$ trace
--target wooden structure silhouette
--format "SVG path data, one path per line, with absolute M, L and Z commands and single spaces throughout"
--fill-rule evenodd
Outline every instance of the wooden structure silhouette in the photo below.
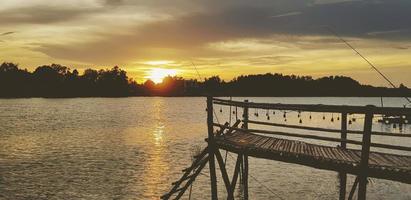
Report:
M 411 113 L 411 108 L 404 108 L 365 106 L 308 105 L 258 103 L 234 101 L 207 97 L 207 103 L 208 145 L 195 159 L 192 165 L 183 171 L 184 175 L 177 181 L 173 183 L 173 188 L 161 198 L 168 199 L 172 198 L 179 199 L 208 162 L 210 170 L 210 178 L 212 199 L 217 199 L 217 182 L 215 161 L 217 161 L 227 193 L 227 199 L 234 199 L 234 192 L 239 174 L 242 178 L 243 193 L 244 199 L 248 199 L 248 160 L 249 156 L 303 165 L 320 169 L 335 171 L 339 173 L 340 181 L 340 192 L 339 199 L 346 199 L 346 190 L 347 174 L 355 175 L 356 179 L 349 193 L 348 199 L 352 199 L 358 185 L 358 192 L 357 197 L 362 200 L 366 199 L 367 181 L 368 177 L 384 179 L 411 184 L 411 156 L 375 151 L 375 148 L 411 152 L 411 147 L 377 143 L 371 141 L 373 135 L 388 137 L 403 137 L 407 139 L 411 139 L 411 134 L 403 134 L 372 131 L 373 118 L 377 115 L 386 115 L 405 116 Z M 254 109 L 305 112 L 338 113 L 341 117 L 341 129 L 334 129 L 297 125 L 282 124 L 253 120 L 249 120 L 249 109 Z M 224 106 L 232 106 L 243 109 L 243 117 L 231 126 L 228 122 L 222 125 L 213 121 L 213 104 Z M 341 133 L 339 138 L 326 136 L 291 132 L 272 131 L 268 129 L 249 129 L 249 124 L 272 127 L 281 127 L 289 129 L 298 129 L 322 132 Z M 234 172 L 231 181 L 227 172 L 225 163 L 219 149 L 237 153 L 237 159 Z M 347 130 L 347 117 L 350 113 L 364 115 L 364 127 L 362 131 Z M 300 138 L 320 141 L 335 142 L 338 146 L 326 146 L 296 140 L 284 139 L 284 136 L 292 138 Z M 347 134 L 355 134 L 362 135 L 362 141 L 347 139 Z M 362 150 L 347 148 L 347 144 L 360 146 Z

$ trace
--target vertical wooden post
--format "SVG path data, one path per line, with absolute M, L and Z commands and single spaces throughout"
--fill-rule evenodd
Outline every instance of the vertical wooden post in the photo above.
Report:
M 237 157 L 237 159 L 232 180 L 230 188 L 230 193 L 228 195 L 227 199 L 232 200 L 234 199 L 234 195 L 235 187 L 237 182 L 238 176 L 240 173 L 240 166 L 243 161 L 243 156 L 240 152 Z
M 248 165 L 248 157 L 247 152 L 244 152 L 243 156 L 244 156 L 243 160 L 244 164 L 243 173 L 243 179 L 244 195 L 244 200 L 248 200 L 248 170 L 249 172 Z
M 243 163 L 242 161 L 243 166 L 242 175 L 242 179 L 244 195 L 244 199 L 247 200 L 248 200 L 248 156 L 246 152 L 246 150 L 244 150 L 243 157 Z M 243 127 L 244 129 L 248 129 L 249 110 L 248 106 L 246 106 L 244 107 L 243 118 L 244 122 Z M 246 103 L 250 102 L 248 100 L 244 100 L 245 104 Z
M 347 114 L 348 113 L 344 112 L 340 114 L 342 115 L 341 118 L 341 138 L 342 140 L 346 140 L 347 138 Z M 341 141 L 341 147 L 342 149 L 346 149 L 346 141 Z
M 369 158 L 370 146 L 371 140 L 372 128 L 373 110 L 374 106 L 370 105 L 367 105 L 367 111 L 365 115 L 365 117 L 363 135 L 362 143 L 361 158 L 359 176 L 359 182 L 358 199 L 361 200 L 365 200 L 366 198 L 366 194 L 367 178 Z
M 213 124 L 213 99 L 210 95 L 207 98 L 207 118 L 208 136 L 208 140 L 209 160 L 210 175 L 211 189 L 212 200 L 217 200 L 217 182 L 216 178 L 215 161 L 214 157 L 215 147 L 214 135 Z
M 344 200 L 346 195 L 346 188 L 347 174 L 344 172 L 339 172 L 340 190 L 339 200 Z M 344 112 L 342 113 L 341 114 L 341 140 L 346 140 L 347 138 L 347 114 L 348 113 Z M 346 149 L 346 141 L 341 141 L 341 147 L 342 149 Z
M 244 129 L 248 129 L 248 124 L 249 114 L 249 110 L 248 106 L 245 106 L 243 112 L 243 127 Z M 246 103 L 250 102 L 248 100 L 244 100 L 245 104 Z

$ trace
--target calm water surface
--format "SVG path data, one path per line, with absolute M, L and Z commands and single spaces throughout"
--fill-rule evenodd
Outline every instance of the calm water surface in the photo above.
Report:
M 189 165 L 192 156 L 201 147 L 205 147 L 206 127 L 205 98 L 168 98 L 154 97 L 152 98 L 86 98 L 64 99 L 14 99 L 0 100 L 0 199 L 157 199 L 170 188 L 170 183 L 181 177 L 181 170 Z M 249 182 L 250 199 L 338 199 L 338 179 L 336 173 L 297 165 L 259 159 L 250 158 L 250 178 Z M 368 198 L 373 199 L 411 199 L 411 185 L 376 179 L 372 179 L 368 187 Z M 257 102 L 309 103 L 359 105 L 374 104 L 379 105 L 379 98 L 248 98 Z M 209 199 L 210 190 L 208 172 L 207 167 L 194 183 L 192 199 Z M 315 126 L 338 128 L 337 116 L 326 115 L 326 120 L 322 120 L 323 113 L 312 114 L 313 120 L 308 119 L 309 113 L 302 113 L 303 124 Z M 375 123 L 374 130 L 411 133 L 411 126 L 405 126 L 401 129 Z M 372 140 L 393 144 L 409 145 L 411 140 L 389 140 L 376 137 Z M 384 102 L 386 106 L 401 106 L 406 102 L 399 98 L 387 98 Z M 219 122 L 229 121 L 229 108 L 223 108 L 223 113 L 219 112 L 220 107 L 216 107 Z M 349 116 L 358 120 L 349 127 L 353 129 L 362 129 L 362 116 Z M 298 124 L 297 113 L 288 113 L 287 124 Z M 279 112 L 274 116 L 270 110 L 271 122 L 285 122 Z M 229 153 L 227 166 L 231 175 L 234 163 L 233 155 Z M 259 112 L 261 120 L 265 120 L 266 111 L 252 109 L 251 113 Z M 225 196 L 222 180 L 219 179 L 220 197 Z M 259 183 L 263 183 L 273 191 L 271 193 Z M 349 176 L 349 188 L 355 177 Z M 237 190 L 237 196 L 241 196 L 241 190 Z M 335 123 L 330 122 L 331 117 L 335 118 Z

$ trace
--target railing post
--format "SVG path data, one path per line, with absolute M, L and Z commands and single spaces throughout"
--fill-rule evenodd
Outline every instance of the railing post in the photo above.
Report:
M 247 152 L 244 152 L 243 157 L 244 155 L 243 161 L 244 165 L 243 172 L 243 179 L 244 195 L 243 193 L 244 198 L 242 199 L 247 200 L 249 199 L 248 194 L 248 174 L 249 170 L 248 163 L 249 165 L 248 161 L 248 157 Z
M 346 140 L 347 138 L 347 114 L 348 113 L 345 112 L 341 113 L 341 138 L 342 140 Z M 341 147 L 342 149 L 346 149 L 346 141 L 341 141 Z
M 249 110 L 248 106 L 244 106 L 243 115 L 243 127 L 244 129 L 248 129 L 249 112 Z M 248 100 L 244 100 L 245 104 L 246 103 L 250 102 Z
M 214 155 L 216 148 L 214 139 L 213 118 L 213 99 L 210 95 L 207 98 L 207 118 L 208 136 L 208 140 L 209 160 L 210 175 L 211 189 L 212 200 L 217 200 L 217 182 L 216 177 L 215 162 Z
M 359 175 L 359 182 L 358 199 L 361 200 L 365 200 L 366 198 L 366 194 L 367 178 L 369 158 L 370 146 L 371 140 L 372 128 L 373 110 L 374 106 L 370 105 L 367 105 L 367 111 L 365 114 L 364 126 L 362 143 L 361 158 L 360 168 Z
M 342 112 L 341 115 L 341 147 L 342 149 L 346 149 L 346 141 L 342 141 L 347 139 L 347 114 L 346 112 Z M 346 186 L 347 174 L 344 172 L 339 172 L 340 190 L 339 200 L 344 200 L 346 195 Z
M 243 184 L 242 184 L 244 188 L 243 192 L 244 198 L 246 200 L 248 200 L 248 170 L 249 172 L 248 165 L 248 156 L 245 149 L 243 153 L 243 159 L 242 166 L 243 164 L 242 178 Z M 243 123 L 243 127 L 244 129 L 248 129 L 249 110 L 248 106 L 246 106 L 244 107 L 243 118 L 244 122 Z M 246 103 L 250 102 L 248 100 L 244 100 L 245 104 Z

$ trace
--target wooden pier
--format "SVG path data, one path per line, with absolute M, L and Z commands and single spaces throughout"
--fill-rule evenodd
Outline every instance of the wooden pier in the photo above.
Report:
M 209 164 L 212 199 L 217 199 L 217 182 L 215 160 L 218 163 L 226 190 L 227 199 L 234 199 L 234 192 L 239 174 L 242 182 L 244 199 L 248 199 L 248 156 L 302 165 L 319 169 L 335 171 L 339 174 L 340 186 L 339 200 L 346 199 L 347 174 L 351 174 L 357 177 L 349 192 L 348 199 L 352 199 L 358 186 L 357 198 L 361 200 L 366 199 L 367 181 L 368 177 L 397 181 L 411 185 L 411 156 L 400 154 L 387 153 L 383 151 L 376 151 L 381 149 L 395 150 L 399 152 L 411 152 L 411 147 L 377 143 L 372 142 L 372 135 L 378 135 L 384 137 L 401 137 L 405 140 L 411 140 L 411 134 L 403 134 L 372 131 L 373 118 L 378 115 L 408 116 L 411 112 L 411 108 L 383 108 L 372 106 L 351 106 L 317 105 L 275 104 L 232 101 L 208 97 L 207 102 L 208 136 L 207 140 L 208 146 L 196 158 L 192 165 L 182 172 L 185 172 L 181 179 L 173 183 L 173 188 L 168 192 L 161 199 L 180 198 L 207 163 Z M 335 129 L 278 123 L 274 123 L 263 121 L 249 120 L 249 109 L 259 109 L 282 112 L 313 112 L 338 114 L 341 118 L 341 129 Z M 221 124 L 214 122 L 213 113 L 214 113 L 213 104 L 243 109 L 242 118 L 237 120 L 234 124 L 227 123 Z M 224 160 L 221 155 L 220 149 L 238 154 L 233 176 L 230 180 Z M 364 130 L 347 130 L 347 116 L 350 114 L 364 115 Z M 339 139 L 322 134 L 304 134 L 292 130 L 297 129 L 315 131 L 321 133 L 340 133 Z M 279 127 L 292 129 L 286 132 L 276 131 L 265 129 L 248 128 L 252 124 L 261 127 Z M 337 144 L 333 146 L 321 145 L 298 140 L 300 138 L 315 141 L 324 141 Z M 350 134 L 362 135 L 362 140 L 347 139 Z M 354 149 L 347 148 L 347 144 L 360 146 L 360 148 Z

